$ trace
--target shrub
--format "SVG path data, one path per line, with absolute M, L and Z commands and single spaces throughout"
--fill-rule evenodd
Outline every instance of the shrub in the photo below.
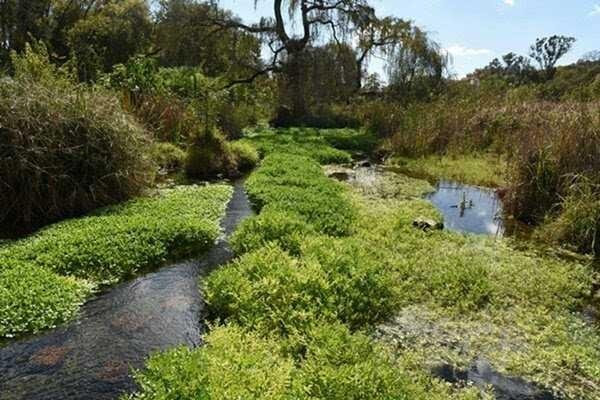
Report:
M 13 336 L 25 333 L 34 333 L 45 328 L 51 328 L 70 319 L 76 312 L 79 306 L 89 294 L 89 287 L 83 282 L 72 278 L 59 276 L 45 268 L 24 262 L 15 262 L 5 265 L 4 261 L 0 261 L 0 338 Z
M 230 399 L 259 400 L 289 400 L 293 398 L 291 394 L 291 383 L 295 365 L 291 360 L 281 355 L 277 343 L 260 337 L 234 326 L 214 328 L 205 339 L 207 344 L 199 349 L 178 348 L 164 353 L 152 356 L 148 362 L 145 370 L 136 372 L 135 377 L 142 391 L 129 397 L 130 399 L 147 400 L 190 400 L 203 399 L 226 400 Z
M 225 210 L 225 204 L 231 193 L 231 188 L 224 186 L 182 187 L 165 190 L 157 197 L 140 199 L 102 210 L 83 218 L 65 221 L 46 228 L 32 237 L 17 241 L 0 248 L 0 262 L 9 266 L 24 261 L 43 267 L 63 275 L 70 275 L 98 282 L 110 282 L 132 276 L 141 270 L 159 266 L 168 260 L 190 256 L 206 250 L 212 245 L 219 231 L 218 222 Z
M 186 152 L 176 145 L 166 142 L 153 144 L 150 151 L 152 159 L 159 166 L 161 170 L 168 172 L 173 172 L 182 169 L 184 165 L 186 157 Z
M 239 225 L 230 239 L 231 246 L 235 253 L 239 255 L 260 249 L 270 243 L 274 243 L 291 254 L 296 255 L 300 254 L 300 248 L 302 240 L 308 235 L 315 235 L 314 229 L 303 219 L 291 213 L 278 211 L 273 211 L 265 209 L 257 216 L 246 219 Z
M 228 176 L 236 176 L 238 167 L 236 158 L 225 139 L 220 133 L 216 132 L 210 132 L 198 133 L 192 144 L 188 149 L 188 153 L 185 166 L 186 174 L 190 177 L 196 179 L 204 179 L 214 177 L 220 174 Z
M 28 50 L 23 57 L 14 56 L 15 78 L 0 80 L 0 183 L 0 202 L 3 206 L 0 212 L 0 235 L 13 236 L 30 232 L 45 224 L 64 218 L 82 214 L 98 207 L 122 201 L 139 194 L 151 182 L 153 169 L 145 154 L 149 142 L 143 130 L 123 111 L 114 97 L 102 91 L 78 86 L 61 77 L 45 56 L 41 56 Z
M 243 172 L 248 171 L 252 169 L 257 165 L 260 160 L 259 154 L 255 148 L 251 144 L 244 142 L 237 141 L 230 143 L 230 151 L 232 152 L 239 170 Z

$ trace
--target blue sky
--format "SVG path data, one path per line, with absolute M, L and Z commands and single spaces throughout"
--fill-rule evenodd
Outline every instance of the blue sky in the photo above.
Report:
M 454 61 L 453 72 L 460 77 L 477 68 L 485 65 L 492 59 L 512 51 L 521 54 L 526 54 L 530 45 L 536 38 L 556 34 L 572 36 L 578 40 L 571 53 L 564 57 L 563 64 L 573 62 L 586 52 L 593 50 L 600 50 L 600 0 L 370 0 L 380 16 L 391 15 L 412 20 L 431 34 L 432 38 L 438 42 L 451 54 Z M 272 16 L 272 0 L 259 0 L 256 9 L 253 0 L 220 0 L 221 6 L 232 10 L 247 22 L 257 21 L 259 16 Z M 381 63 L 374 62 L 371 71 L 381 72 Z

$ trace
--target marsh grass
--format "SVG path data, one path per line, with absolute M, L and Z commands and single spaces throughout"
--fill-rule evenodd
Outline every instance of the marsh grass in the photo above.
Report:
M 51 65 L 46 52 L 37 53 L 28 48 L 24 55 L 12 57 L 16 76 L 0 80 L 0 204 L 0 236 L 15 237 L 29 233 L 49 223 L 68 217 L 78 216 L 99 207 L 124 201 L 140 194 L 153 180 L 154 168 L 146 153 L 150 142 L 146 132 L 121 107 L 116 97 L 104 90 L 82 86 L 73 82 L 66 72 Z
M 434 155 L 418 158 L 394 157 L 388 161 L 388 165 L 395 171 L 411 176 L 427 180 L 434 183 L 440 180 L 450 180 L 468 184 L 489 187 L 504 187 L 507 183 L 506 179 L 507 169 L 507 164 L 503 157 L 491 154 L 473 154 L 471 155 L 450 155 L 438 156 Z

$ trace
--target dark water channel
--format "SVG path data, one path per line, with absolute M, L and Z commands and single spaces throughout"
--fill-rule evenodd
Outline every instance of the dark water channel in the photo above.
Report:
M 447 229 L 460 232 L 501 236 L 505 233 L 502 219 L 502 203 L 496 192 L 492 189 L 475 186 L 466 185 L 450 181 L 440 181 L 436 186 L 436 191 L 426 197 L 439 209 L 444 218 L 444 225 Z
M 242 182 L 237 182 L 222 225 L 224 234 L 210 251 L 202 256 L 201 260 L 185 262 L 165 267 L 156 272 L 122 284 L 106 292 L 84 305 L 78 319 L 66 326 L 0 348 L 0 400 L 26 399 L 30 400 L 79 399 L 113 399 L 136 388 L 130 374 L 132 368 L 141 368 L 150 353 L 180 345 L 196 346 L 201 344 L 201 336 L 205 329 L 202 319 L 204 311 L 204 302 L 198 290 L 198 278 L 213 268 L 229 261 L 233 256 L 226 239 L 233 231 L 240 221 L 252 213 Z

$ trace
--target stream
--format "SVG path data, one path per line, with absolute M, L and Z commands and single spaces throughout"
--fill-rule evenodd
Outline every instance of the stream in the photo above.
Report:
M 450 181 L 442 180 L 436 184 L 436 191 L 426 197 L 433 203 L 443 215 L 445 228 L 459 232 L 491 235 L 499 237 L 503 235 L 504 231 L 502 220 L 502 203 L 496 192 L 492 189 L 477 186 L 467 185 Z
M 221 225 L 224 233 L 211 250 L 203 255 L 200 260 L 188 261 L 164 267 L 157 271 L 121 284 L 98 296 L 83 306 L 77 319 L 67 325 L 34 337 L 11 343 L 0 349 L 0 400 L 90 399 L 94 400 L 115 399 L 121 395 L 137 389 L 131 375 L 132 369 L 142 368 L 147 358 L 151 353 L 181 345 L 199 346 L 206 326 L 202 323 L 205 305 L 198 288 L 198 278 L 212 269 L 229 261 L 234 257 L 228 245 L 227 238 L 244 218 L 253 213 L 242 182 L 238 181 Z

